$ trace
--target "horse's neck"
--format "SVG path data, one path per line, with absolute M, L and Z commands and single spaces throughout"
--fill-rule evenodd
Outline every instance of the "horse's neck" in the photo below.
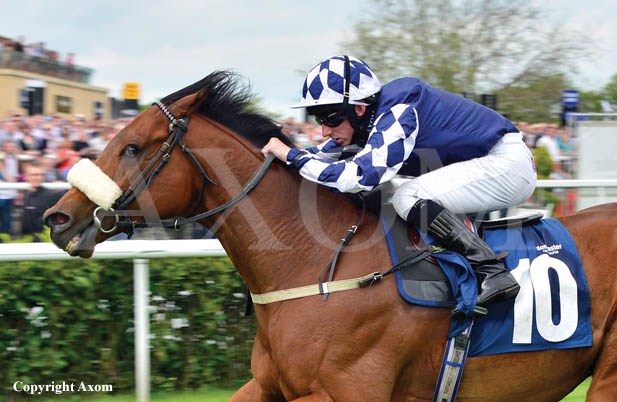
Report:
M 316 282 L 320 272 L 333 257 L 335 248 L 348 229 L 358 219 L 359 213 L 344 198 L 310 182 L 300 180 L 299 176 L 276 162 L 253 191 L 230 211 L 218 217 L 218 221 L 211 220 L 205 224 L 215 225 L 216 234 L 241 275 L 253 293 L 258 293 Z M 260 165 L 248 162 L 244 167 L 242 177 L 226 177 L 220 187 L 217 202 L 222 203 L 240 192 L 240 186 L 248 181 Z M 206 205 L 210 209 L 215 205 Z

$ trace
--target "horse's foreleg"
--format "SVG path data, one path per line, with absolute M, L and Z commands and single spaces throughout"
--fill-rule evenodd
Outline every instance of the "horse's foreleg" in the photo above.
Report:
M 290 402 L 334 402 L 334 401 L 329 395 L 313 393 L 313 394 L 303 396 L 299 398 L 293 400 Z
M 255 379 L 251 379 L 251 380 L 234 393 L 232 397 L 228 400 L 230 402 L 258 401 L 261 400 L 261 391 Z
M 254 378 L 247 383 L 237 391 L 234 394 L 229 400 L 229 402 L 275 402 L 284 401 L 284 398 L 282 396 L 269 394 L 266 394 Z
M 266 395 L 254 378 L 242 387 L 230 398 L 228 402 L 270 402 L 287 401 L 283 396 Z M 292 400 L 292 402 L 334 402 L 334 400 L 328 395 L 321 393 L 311 393 L 313 394 L 303 396 Z

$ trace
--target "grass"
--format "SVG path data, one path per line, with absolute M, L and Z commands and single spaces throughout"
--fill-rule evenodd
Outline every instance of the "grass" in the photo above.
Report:
M 589 377 L 574 390 L 561 401 L 564 402 L 585 402 L 586 398 L 587 391 L 591 383 L 591 377 Z
M 152 394 L 151 401 L 156 402 L 192 402 L 196 401 L 215 402 L 226 402 L 232 396 L 235 391 L 231 390 L 224 390 L 212 387 L 208 387 L 197 391 L 177 392 L 162 392 Z M 62 400 L 67 402 L 72 401 L 95 402 L 135 402 L 135 395 L 126 395 L 104 396 L 90 398 L 81 398 L 74 394 L 73 396 Z M 586 394 L 591 382 L 591 378 L 588 378 L 566 397 L 561 402 L 584 402 L 586 399 Z M 55 402 L 59 399 L 53 399 Z
M 193 402 L 197 401 L 212 402 L 227 402 L 229 398 L 234 394 L 235 390 L 225 390 L 213 387 L 207 387 L 196 391 L 176 392 L 172 391 L 168 392 L 158 392 L 151 395 L 151 402 Z M 74 394 L 69 397 L 60 399 L 61 401 L 66 402 L 136 402 L 135 394 L 106 395 L 82 397 L 78 394 Z M 60 401 L 55 398 L 53 399 L 48 399 L 45 401 Z

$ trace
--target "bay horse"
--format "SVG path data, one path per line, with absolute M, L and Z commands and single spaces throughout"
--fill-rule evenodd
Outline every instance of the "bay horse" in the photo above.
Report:
M 334 293 L 325 302 L 320 295 L 254 306 L 259 330 L 254 341 L 251 365 L 254 378 L 236 392 L 230 401 L 293 401 L 297 402 L 346 401 L 431 401 L 451 320 L 449 309 L 422 307 L 406 303 L 399 296 L 392 276 L 370 287 Z M 170 153 L 167 164 L 149 183 L 149 187 L 126 205 L 135 220 L 144 220 L 145 211 L 163 219 L 204 213 L 230 201 L 263 165 L 260 150 L 273 135 L 286 141 L 278 125 L 251 108 L 249 93 L 233 74 L 224 71 L 212 73 L 200 81 L 160 100 L 171 117 L 154 105 L 143 112 L 112 139 L 95 164 L 124 191 L 160 153 L 170 135 L 168 127 L 172 116 L 191 117 L 184 137 Z M 571 234 L 579 250 L 591 295 L 591 316 L 593 347 L 514 353 L 468 358 L 457 400 L 461 401 L 558 401 L 587 377 L 593 375 L 587 398 L 594 401 L 614 401 L 617 397 L 617 230 L 617 204 L 605 204 L 560 219 Z M 253 295 L 314 284 L 323 268 L 329 264 L 340 238 L 363 212 L 346 197 L 302 179 L 296 170 L 275 161 L 254 189 L 233 207 L 199 221 L 204 225 L 217 228 L 217 237 Z M 44 214 L 54 243 L 74 256 L 91 257 L 94 246 L 128 227 L 97 232 L 92 217 L 97 205 L 74 187 Z M 368 213 L 339 259 L 335 279 L 353 278 L 390 268 L 391 262 L 379 217 Z M 108 228 L 114 216 L 105 216 L 101 227 Z

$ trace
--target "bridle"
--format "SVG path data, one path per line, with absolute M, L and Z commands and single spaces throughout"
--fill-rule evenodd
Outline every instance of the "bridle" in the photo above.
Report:
M 198 201 L 189 215 L 193 215 L 200 207 L 207 182 L 217 185 L 215 181 L 210 178 L 201 164 L 191 151 L 183 142 L 183 138 L 188 128 L 190 116 L 186 116 L 180 119 L 175 116 L 161 101 L 154 103 L 170 122 L 168 129 L 169 136 L 155 155 L 132 184 L 116 200 L 109 211 L 115 218 L 115 225 L 110 229 L 103 228 L 101 220 L 98 216 L 99 211 L 104 209 L 100 206 L 94 210 L 93 215 L 94 224 L 100 232 L 108 234 L 119 228 L 125 228 L 129 237 L 133 235 L 135 228 L 140 228 L 156 226 L 177 229 L 183 225 L 201 220 L 223 211 L 234 205 L 247 195 L 259 182 L 263 178 L 275 155 L 269 154 L 256 174 L 246 185 L 240 194 L 223 204 L 211 210 L 188 218 L 180 217 L 152 222 L 143 222 L 131 220 L 127 210 L 123 215 L 122 211 L 137 198 L 142 191 L 150 186 L 154 179 L 170 159 L 172 151 L 178 146 L 185 153 L 198 169 L 203 179 Z M 128 218 L 121 220 L 120 216 Z
M 115 223 L 113 228 L 107 230 L 103 228 L 97 213 L 104 208 L 99 207 L 94 210 L 93 216 L 94 224 L 102 233 L 110 233 L 120 227 L 125 227 L 129 238 L 133 235 L 135 228 L 155 226 L 178 229 L 179 226 L 209 217 L 232 207 L 248 194 L 261 180 L 274 159 L 274 154 L 269 153 L 260 168 L 239 194 L 227 202 L 209 211 L 187 218 L 180 217 L 154 222 L 138 222 L 130 219 L 130 211 L 122 211 L 146 188 L 150 186 L 153 180 L 169 160 L 172 151 L 178 144 L 198 168 L 203 178 L 202 186 L 198 202 L 190 215 L 196 212 L 202 201 L 206 182 L 217 185 L 207 174 L 195 156 L 182 141 L 187 129 L 190 116 L 179 119 L 160 101 L 154 104 L 160 109 L 170 122 L 168 129 L 169 137 L 163 144 L 155 156 L 148 164 L 135 182 L 117 198 L 109 211 L 115 216 Z M 343 249 L 356 232 L 364 217 L 366 208 L 363 197 L 359 197 L 362 203 L 362 213 L 357 223 L 351 226 L 341 240 L 332 260 L 324 269 L 319 276 L 318 291 L 327 300 L 330 291 L 328 287 L 332 282 L 338 259 Z M 362 286 L 371 285 L 384 277 L 378 273 L 374 273 L 362 278 Z M 119 215 L 126 216 L 128 220 L 121 220 Z M 361 286 L 358 281 L 353 287 Z M 336 288 L 331 291 L 344 290 Z M 324 280 L 328 272 L 327 281 Z M 347 284 L 345 289 L 350 288 Z M 247 313 L 249 308 L 247 303 Z

